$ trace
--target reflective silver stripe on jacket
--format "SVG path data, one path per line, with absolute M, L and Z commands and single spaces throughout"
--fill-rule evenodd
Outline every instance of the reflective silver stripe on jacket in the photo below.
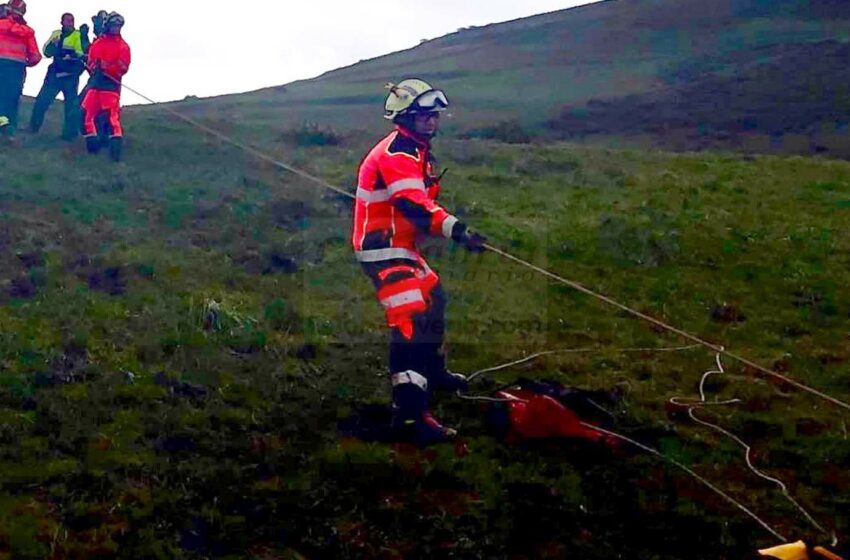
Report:
M 424 303 L 425 301 L 424 297 L 420 289 L 414 289 L 385 298 L 380 301 L 384 308 L 388 310 L 392 309 L 413 303 Z
M 369 191 L 359 186 L 356 193 L 357 200 L 358 199 L 368 203 L 382 202 L 386 202 L 390 200 L 391 194 L 388 190 Z
M 5 46 L 6 52 L 0 56 L 0 60 L 9 60 L 26 63 L 27 59 L 27 48 L 26 44 L 16 43 L 14 44 L 6 44 Z
M 411 370 L 409 370 L 404 372 L 398 373 L 391 376 L 392 387 L 405 384 L 415 384 L 423 390 L 427 390 L 428 384 L 427 378 L 416 372 Z
M 425 191 L 426 189 L 424 181 L 420 179 L 403 179 L 388 185 L 387 190 L 391 196 L 404 190 L 412 190 Z
M 459 222 L 458 218 L 450 215 L 444 221 L 442 225 L 442 233 L 445 238 L 451 238 L 454 226 Z
M 363 263 L 372 263 L 385 261 L 389 260 L 400 259 L 419 261 L 419 254 L 409 249 L 401 248 L 386 248 L 382 249 L 360 251 L 356 251 L 355 254 L 357 261 Z

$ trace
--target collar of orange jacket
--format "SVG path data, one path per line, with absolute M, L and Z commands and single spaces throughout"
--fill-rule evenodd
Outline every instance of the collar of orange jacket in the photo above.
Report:
M 396 128 L 400 134 L 406 137 L 411 139 L 415 142 L 421 147 L 427 149 L 430 147 L 430 139 L 421 136 L 401 125 L 396 125 Z

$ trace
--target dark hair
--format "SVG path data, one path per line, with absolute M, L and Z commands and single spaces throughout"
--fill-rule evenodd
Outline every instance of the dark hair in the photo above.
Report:
M 73 14 L 71 13 L 63 13 L 61 17 L 62 21 L 63 20 L 67 17 L 71 17 L 71 18 L 75 19 Z

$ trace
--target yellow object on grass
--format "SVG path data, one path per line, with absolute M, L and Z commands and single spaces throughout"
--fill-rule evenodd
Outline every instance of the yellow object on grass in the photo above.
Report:
M 759 554 L 766 557 L 771 557 L 780 560 L 809 560 L 809 556 L 807 551 L 807 547 L 803 541 L 798 541 L 798 542 L 779 546 L 767 549 L 759 550 Z

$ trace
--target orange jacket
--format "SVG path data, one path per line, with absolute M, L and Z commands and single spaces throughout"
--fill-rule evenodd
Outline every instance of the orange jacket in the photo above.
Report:
M 430 235 L 450 238 L 458 219 L 441 207 L 436 201 L 440 188 L 434 169 L 435 163 L 428 144 L 416 138 L 404 128 L 398 127 L 371 150 L 360 165 L 354 216 L 352 243 L 358 261 L 366 264 L 398 259 L 419 260 L 417 237 Z
M 98 37 L 91 47 L 88 56 L 88 69 L 94 79 L 90 82 L 91 88 L 110 91 L 120 91 L 121 78 L 126 74 L 129 69 L 131 61 L 131 51 L 129 46 L 120 35 L 109 36 L 105 34 Z
M 11 60 L 31 67 L 39 63 L 42 58 L 33 30 L 27 25 L 16 21 L 10 17 L 0 19 L 0 59 Z

